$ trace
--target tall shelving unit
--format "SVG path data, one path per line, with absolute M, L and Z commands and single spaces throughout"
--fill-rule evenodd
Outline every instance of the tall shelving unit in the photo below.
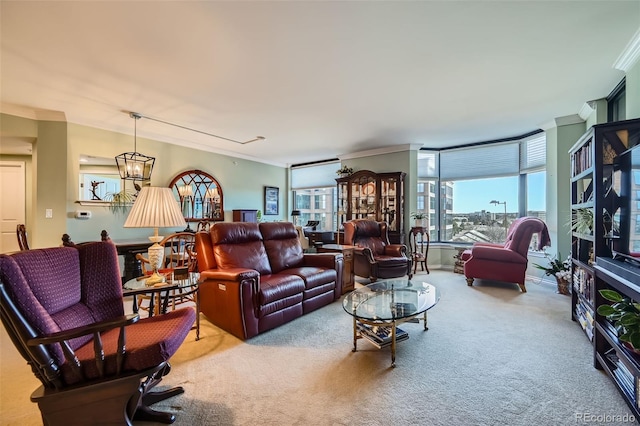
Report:
M 405 172 L 376 173 L 368 170 L 361 170 L 349 176 L 336 179 L 338 194 L 338 227 L 346 221 L 356 219 L 368 219 L 387 222 L 389 226 L 389 238 L 392 243 L 404 243 L 404 188 Z
M 572 319 L 579 322 L 588 339 L 593 342 L 593 331 L 595 314 L 594 305 L 594 285 L 595 275 L 593 265 L 594 255 L 594 242 L 600 236 L 592 231 L 599 228 L 595 223 L 595 212 L 602 209 L 601 200 L 596 197 L 600 192 L 603 171 L 602 162 L 602 144 L 595 140 L 593 128 L 580 138 L 569 151 L 571 164 L 571 213 L 573 219 L 578 215 L 585 217 L 594 217 L 590 224 L 585 223 L 581 230 L 573 231 L 571 238 L 572 244 L 571 254 L 572 262 Z
M 616 200 L 617 195 L 612 186 L 613 182 L 614 162 L 617 156 L 628 149 L 628 127 L 633 127 L 635 122 L 640 120 L 627 121 L 594 125 L 579 139 L 569 152 L 571 161 L 571 204 L 572 220 L 583 223 L 580 229 L 572 231 L 572 318 L 580 323 L 588 338 L 593 342 L 596 301 L 596 282 L 595 261 L 597 257 L 611 257 L 611 246 L 614 236 L 611 231 L 613 217 L 618 204 Z
M 587 134 L 603 147 L 603 157 L 595 171 L 599 168 L 604 179 L 601 189 L 596 187 L 596 209 L 602 204 L 603 210 L 595 210 L 595 226 L 604 226 L 604 237 L 595 239 L 596 259 L 593 269 L 595 273 L 595 282 L 592 299 L 595 308 L 608 302 L 599 294 L 599 290 L 611 289 L 640 303 L 640 267 L 612 258 L 610 249 L 619 243 L 616 226 L 604 219 L 608 216 L 615 218 L 616 212 L 625 196 L 618 192 L 621 188 L 616 188 L 611 177 L 614 171 L 613 164 L 616 157 L 627 150 L 640 144 L 640 119 L 635 119 L 593 126 Z M 604 370 L 610 377 L 636 418 L 640 418 L 640 355 L 626 348 L 618 339 L 616 330 L 608 320 L 600 315 L 595 315 L 594 337 L 595 349 L 594 366 L 598 369 Z M 603 240 L 604 249 L 599 250 L 600 239 Z

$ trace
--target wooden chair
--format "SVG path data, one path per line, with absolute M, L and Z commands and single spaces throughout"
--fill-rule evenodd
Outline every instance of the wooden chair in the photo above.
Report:
M 163 268 L 160 273 L 169 274 L 177 268 L 186 268 L 187 272 L 197 272 L 197 256 L 194 249 L 195 245 L 195 233 L 189 232 L 178 232 L 165 237 L 158 244 L 165 247 L 165 254 Z M 193 302 L 192 296 L 182 297 L 179 291 L 168 297 L 173 310 L 179 303 Z M 136 257 L 141 263 L 143 275 L 149 275 L 153 272 L 149 266 L 149 260 L 142 254 L 138 253 Z M 143 305 L 144 300 L 149 300 L 149 296 L 145 295 L 139 295 L 137 302 L 138 309 L 148 310 L 148 306 Z
M 18 243 L 20 251 L 22 251 L 29 250 L 29 246 L 28 241 L 26 227 L 24 224 L 19 224 L 18 223 L 16 232 L 17 236 Z
M 112 243 L 94 242 L 71 247 L 57 247 L 0 255 L 0 318 L 13 343 L 42 385 L 32 393 L 31 400 L 38 404 L 44 424 L 49 426 L 75 424 L 108 424 L 131 425 L 133 420 L 173 423 L 175 415 L 152 410 L 149 405 L 183 392 L 179 387 L 160 392 L 150 392 L 170 370 L 169 360 L 185 339 L 195 320 L 195 310 L 181 309 L 150 319 L 140 319 L 137 314 L 124 315 L 117 251 Z

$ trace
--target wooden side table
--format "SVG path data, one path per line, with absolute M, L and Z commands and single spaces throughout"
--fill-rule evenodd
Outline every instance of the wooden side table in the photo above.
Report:
M 342 253 L 344 258 L 342 290 L 343 294 L 353 291 L 355 283 L 354 274 L 353 256 L 354 254 L 354 246 L 333 244 L 324 244 L 316 249 L 318 253 L 327 252 L 335 252 Z
M 430 242 L 430 238 L 428 228 L 424 227 L 412 227 L 410 231 L 410 247 L 413 264 L 413 274 L 416 273 L 418 262 L 421 266 L 421 270 L 425 271 L 430 274 L 427 264 L 427 258 Z

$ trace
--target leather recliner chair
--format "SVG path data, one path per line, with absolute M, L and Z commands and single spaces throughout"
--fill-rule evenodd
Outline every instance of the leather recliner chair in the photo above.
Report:
M 363 277 L 368 278 L 373 282 L 379 279 L 395 278 L 407 275 L 411 280 L 411 259 L 407 255 L 407 247 L 403 244 L 390 244 L 388 236 L 388 223 L 366 219 L 355 219 L 344 223 L 344 244 L 356 246 L 354 253 L 354 274 Z
M 532 236 L 537 233 L 539 234 L 538 243 L 538 250 L 550 245 L 550 240 L 546 224 L 540 219 L 533 217 L 522 217 L 513 222 L 509 230 L 507 241 L 503 244 L 477 243 L 470 249 L 465 251 L 462 256 L 464 262 L 464 272 L 468 286 L 472 285 L 475 278 L 493 280 L 518 284 L 522 292 L 526 292 L 525 279 L 528 260 L 527 256 Z

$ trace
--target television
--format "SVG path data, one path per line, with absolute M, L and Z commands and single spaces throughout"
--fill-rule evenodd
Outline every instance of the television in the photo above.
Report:
M 611 215 L 611 229 L 609 233 L 611 240 L 611 248 L 614 259 L 624 260 L 640 267 L 640 145 L 636 145 L 617 156 L 613 162 L 610 187 L 606 194 L 606 201 L 609 206 L 608 211 Z

